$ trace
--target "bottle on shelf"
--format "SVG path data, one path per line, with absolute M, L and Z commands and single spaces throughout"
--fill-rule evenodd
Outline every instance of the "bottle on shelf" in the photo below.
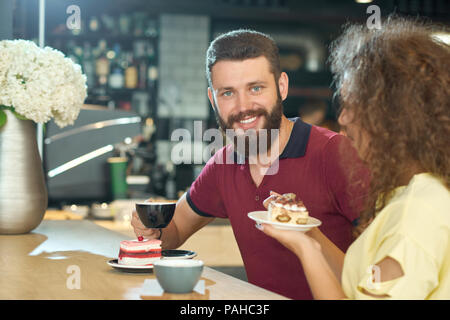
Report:
M 151 90 L 155 90 L 155 85 L 158 79 L 158 70 L 153 43 L 150 43 L 147 50 L 147 58 L 148 62 L 147 73 L 147 88 Z
M 127 58 L 128 62 L 128 66 L 125 71 L 125 87 L 128 89 L 136 89 L 138 86 L 138 69 L 134 60 L 133 57 L 132 53 L 129 53 Z
M 103 87 L 107 85 L 109 73 L 110 73 L 110 62 L 107 57 L 107 45 L 106 41 L 102 39 L 102 40 L 99 41 L 98 49 L 99 55 L 97 59 L 96 60 L 96 72 L 98 83 L 98 85 Z
M 146 57 L 145 59 L 148 44 L 147 41 L 143 40 L 138 40 L 133 42 L 133 49 L 134 59 L 136 64 L 138 68 L 138 88 L 141 89 L 145 89 L 146 87 L 146 80 L 147 68 Z
M 109 77 L 109 87 L 113 89 L 122 89 L 124 86 L 124 74 L 120 61 L 122 53 L 121 54 L 120 44 L 116 43 L 113 48 L 112 54 L 113 53 L 111 61 L 111 73 Z
M 101 14 L 100 19 L 103 28 L 103 32 L 105 32 L 109 35 L 117 35 L 118 33 L 117 25 L 115 17 L 112 16 L 108 14 Z
M 144 12 L 135 12 L 133 16 L 134 24 L 134 28 L 133 32 L 134 36 L 139 37 L 144 35 L 145 23 L 147 19 L 147 14 Z
M 143 59 L 141 58 L 139 62 L 139 68 L 138 77 L 139 75 L 138 84 L 138 88 L 140 89 L 144 89 L 146 88 L 147 76 L 147 65 L 145 59 Z
M 145 36 L 150 37 L 156 37 L 158 34 L 157 21 L 154 19 L 150 19 L 152 18 L 148 19 L 147 20 L 147 24 L 144 33 Z
M 89 20 L 89 32 L 92 33 L 98 33 L 100 30 L 100 22 L 98 18 L 95 16 L 91 16 Z
M 119 28 L 120 34 L 125 35 L 129 35 L 131 24 L 131 19 L 129 15 L 125 14 L 121 14 L 119 17 Z

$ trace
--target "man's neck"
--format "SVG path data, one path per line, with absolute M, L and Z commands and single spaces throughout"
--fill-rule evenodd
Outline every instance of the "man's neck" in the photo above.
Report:
M 290 138 L 290 136 L 294 126 L 294 122 L 293 122 L 288 119 L 283 115 L 281 121 L 278 136 L 273 142 L 270 148 L 265 155 L 259 155 L 264 157 L 270 161 L 249 161 L 257 166 L 264 167 L 270 167 L 273 161 L 275 161 L 281 155 L 287 144 Z

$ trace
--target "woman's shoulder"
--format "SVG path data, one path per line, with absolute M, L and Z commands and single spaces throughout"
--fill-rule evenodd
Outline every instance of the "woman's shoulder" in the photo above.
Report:
M 424 173 L 414 176 L 410 183 L 399 192 L 394 197 L 380 214 L 384 214 L 383 223 L 386 237 L 395 234 L 404 236 L 411 240 L 411 245 L 418 245 L 430 253 L 434 251 L 439 246 L 449 247 L 450 225 L 450 193 L 442 181 L 430 174 Z
M 372 223 L 372 229 L 376 229 L 378 234 L 378 238 L 388 237 L 393 234 L 400 234 L 421 240 L 429 237 L 433 238 L 433 234 L 437 232 L 445 232 L 450 233 L 450 193 L 442 181 L 430 174 L 426 173 L 421 173 L 413 177 L 407 186 L 400 187 L 395 190 L 393 195 L 386 205 L 376 217 Z
M 450 226 L 450 191 L 438 177 L 428 173 L 422 173 L 414 176 L 408 186 L 405 188 L 404 193 L 405 208 L 408 218 L 408 213 L 420 215 L 427 215 L 423 218 L 438 219 Z

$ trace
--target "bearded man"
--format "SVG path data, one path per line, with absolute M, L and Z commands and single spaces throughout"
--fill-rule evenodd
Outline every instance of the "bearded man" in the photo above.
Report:
M 304 123 L 299 118 L 289 119 L 284 116 L 282 102 L 287 98 L 289 83 L 287 74 L 281 71 L 277 44 L 270 36 L 251 30 L 237 30 L 222 35 L 213 40 L 208 48 L 206 62 L 206 74 L 209 85 L 208 96 L 215 113 L 220 128 L 227 134 L 232 133 L 233 142 L 216 152 L 207 163 L 186 194 L 179 199 L 173 219 L 164 231 L 145 228 L 134 211 L 132 225 L 137 236 L 148 238 L 161 238 L 163 249 L 178 248 L 194 233 L 217 217 L 229 219 L 245 266 L 249 282 L 292 299 L 313 299 L 299 260 L 295 255 L 274 239 L 265 236 L 255 228 L 255 222 L 246 216 L 250 211 L 264 210 L 263 201 L 270 196 L 270 191 L 281 193 L 295 193 L 308 209 L 310 215 L 322 221 L 321 231 L 344 252 L 352 241 L 353 222 L 358 218 L 366 185 L 367 173 L 346 137 L 325 129 Z

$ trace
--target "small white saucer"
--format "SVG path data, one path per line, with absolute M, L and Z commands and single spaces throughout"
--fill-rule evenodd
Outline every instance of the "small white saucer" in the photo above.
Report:
M 118 264 L 118 259 L 115 259 L 107 261 L 107 264 L 116 269 L 121 271 L 133 273 L 146 273 L 153 272 L 153 265 L 145 265 L 141 266 L 129 265 Z
M 268 211 L 254 211 L 248 213 L 248 217 L 253 220 L 260 224 L 269 224 L 278 229 L 306 232 L 313 228 L 321 225 L 322 223 L 320 220 L 312 217 L 308 217 L 307 224 L 295 225 L 277 222 L 274 222 L 269 219 Z

